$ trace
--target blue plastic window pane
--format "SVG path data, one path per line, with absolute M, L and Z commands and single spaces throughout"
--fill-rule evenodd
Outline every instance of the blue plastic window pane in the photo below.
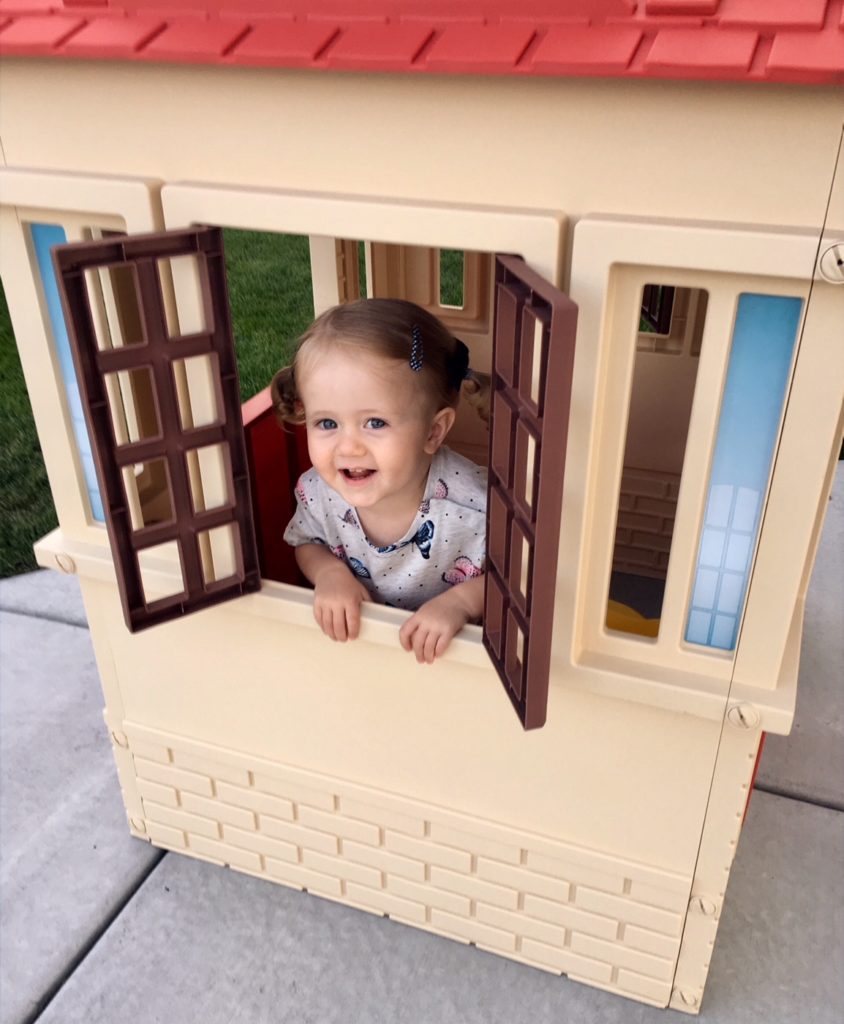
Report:
M 800 298 L 743 293 L 739 299 L 712 466 L 708 494 L 685 637 L 687 642 L 729 651 L 735 648 L 749 580 L 753 552 L 759 532 L 764 497 L 768 483 L 802 306 Z
M 67 242 L 66 233 L 60 225 L 33 223 L 30 228 L 44 295 L 52 329 L 53 338 L 64 385 L 67 402 L 93 517 L 96 522 L 105 522 L 104 512 L 95 470 L 90 440 L 84 418 L 83 408 L 57 284 L 50 253 L 51 247 Z

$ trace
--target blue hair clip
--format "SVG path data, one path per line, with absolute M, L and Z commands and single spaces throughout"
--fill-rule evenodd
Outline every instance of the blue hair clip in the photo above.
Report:
M 423 355 L 423 348 L 421 335 L 421 331 L 418 325 L 414 324 L 411 331 L 412 337 L 412 345 L 409 363 L 411 370 L 418 373 L 422 369 Z

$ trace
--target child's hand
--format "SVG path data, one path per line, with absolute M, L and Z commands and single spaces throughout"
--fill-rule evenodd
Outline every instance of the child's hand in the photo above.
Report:
M 400 630 L 399 637 L 402 647 L 407 651 L 413 651 L 419 663 L 431 663 L 445 652 L 451 640 L 465 624 L 481 616 L 483 605 L 484 580 L 482 576 L 456 586 L 425 603 L 416 613 L 407 620 Z
M 322 631 L 333 640 L 340 641 L 352 640 L 358 638 L 360 627 L 360 607 L 362 602 L 370 599 L 368 592 L 345 565 L 336 560 L 336 565 L 323 568 L 315 582 L 314 616 Z

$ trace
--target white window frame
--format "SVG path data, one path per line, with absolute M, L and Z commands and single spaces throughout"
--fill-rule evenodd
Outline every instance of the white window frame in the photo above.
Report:
M 312 259 L 334 260 L 335 239 L 357 239 L 406 245 L 519 254 L 529 266 L 558 288 L 560 283 L 563 237 L 567 219 L 558 212 L 441 204 L 270 190 L 236 188 L 190 183 L 165 184 L 161 193 L 165 227 L 170 230 L 205 223 L 230 228 L 309 236 Z M 244 599 L 263 612 L 299 623 L 303 600 L 310 604 L 310 594 L 298 587 L 262 579 L 262 592 Z M 362 609 L 366 638 L 395 645 L 395 629 L 406 619 L 408 613 L 369 604 Z M 489 670 L 489 661 L 481 641 L 481 627 L 469 626 L 456 638 L 447 656 Z M 189 324 L 197 318 L 195 282 L 179 276 L 174 268 L 174 285 L 179 318 Z M 187 374 L 191 402 L 211 400 L 206 380 Z M 221 474 L 208 465 L 203 471 L 203 487 L 223 487 Z M 337 301 L 333 296 L 320 291 L 314 297 L 317 312 Z M 336 280 L 336 271 L 320 276 L 320 280 Z
M 0 252 L 0 267 L 17 338 L 28 340 L 18 347 L 62 534 L 85 543 L 101 544 L 106 542 L 104 524 L 94 521 L 67 403 L 64 383 L 52 337 L 52 331 L 28 227 L 32 223 L 56 224 L 65 230 L 68 242 L 85 240 L 87 229 L 144 233 L 160 229 L 162 221 L 154 184 L 146 179 L 66 174 L 37 169 L 0 168 L 0 230 L 4 239 Z
M 803 301 L 801 328 L 806 314 L 817 235 L 808 231 L 775 230 L 681 222 L 642 222 L 626 218 L 593 216 L 580 221 L 575 228 L 570 295 L 580 308 L 572 406 L 577 412 L 571 424 L 563 506 L 566 524 L 561 539 L 551 678 L 566 678 L 571 687 L 715 717 L 722 715 L 744 638 L 735 652 L 723 652 L 686 643 L 684 637 L 713 449 L 739 294 L 746 292 L 796 296 Z M 656 639 L 609 631 L 604 623 L 634 363 L 641 289 L 647 282 L 700 288 L 708 291 L 708 303 L 659 633 Z M 793 694 L 771 695 L 777 673 L 767 697 L 768 728 L 786 732 L 793 709 Z M 745 603 L 744 618 L 748 620 L 763 585 L 754 575 Z M 757 565 L 767 554 L 764 532 L 757 546 Z

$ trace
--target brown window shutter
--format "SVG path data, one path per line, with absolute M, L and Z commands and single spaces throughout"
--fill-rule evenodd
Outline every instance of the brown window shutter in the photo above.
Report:
M 260 588 L 260 583 L 235 356 L 228 303 L 221 230 L 202 227 L 140 236 L 119 236 L 100 241 L 58 246 L 53 253 L 101 489 L 111 547 L 127 626 L 133 632 Z M 119 271 L 133 279 L 138 321 L 134 343 L 111 348 L 99 346 L 85 275 L 96 267 Z M 206 324 L 202 332 L 176 337 L 169 336 L 156 261 L 184 256 L 196 257 Z M 106 379 L 109 374 L 138 371 L 149 384 L 154 427 L 144 439 L 119 443 L 115 434 Z M 208 355 L 216 377 L 217 421 L 195 428 L 183 427 L 173 368 L 174 361 Z M 123 469 L 153 462 L 163 465 L 169 487 L 171 514 L 150 525 L 132 525 Z M 227 496 L 223 505 L 199 512 L 194 509 L 186 453 L 209 446 L 220 446 L 226 468 Z M 145 592 L 139 560 L 140 553 L 171 542 L 177 545 L 183 584 L 181 592 L 151 600 Z M 199 534 L 221 527 L 234 531 L 235 572 L 222 579 L 205 580 Z
M 487 516 L 488 546 L 483 642 L 526 730 L 543 726 L 546 716 L 563 483 L 572 380 L 577 307 L 569 298 L 527 267 L 519 257 L 499 256 L 496 261 L 496 305 L 493 356 L 489 491 Z

